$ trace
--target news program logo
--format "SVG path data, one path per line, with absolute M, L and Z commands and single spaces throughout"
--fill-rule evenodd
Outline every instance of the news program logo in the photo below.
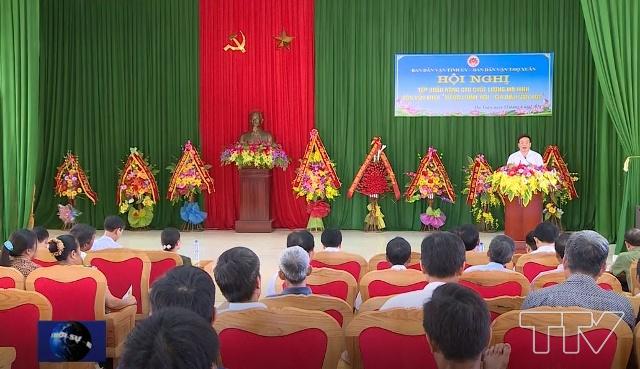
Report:
M 39 360 L 43 362 L 74 362 L 81 361 L 100 362 L 105 360 L 106 352 L 106 326 L 104 321 L 92 321 L 88 322 L 68 321 L 53 322 L 49 321 L 41 321 L 39 324 Z

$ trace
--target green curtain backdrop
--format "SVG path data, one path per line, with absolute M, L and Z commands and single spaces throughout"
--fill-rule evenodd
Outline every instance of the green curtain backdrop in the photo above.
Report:
M 617 1 L 599 0 L 581 0 L 587 31 L 600 84 L 612 122 L 628 161 L 625 177 L 623 198 L 620 204 L 620 214 L 616 252 L 621 252 L 623 245 L 623 235 L 626 229 L 633 224 L 635 206 L 640 204 L 640 44 L 640 3 L 636 0 L 621 0 Z M 617 163 L 618 168 L 622 168 L 622 161 Z
M 614 195 L 599 189 L 618 191 L 617 177 L 593 181 L 600 176 L 612 174 L 604 153 L 595 149 L 604 142 L 615 152 L 616 140 L 598 129 L 600 121 L 607 118 L 601 111 L 602 102 L 579 1 L 535 0 L 516 1 L 508 0 L 397 0 L 325 0 L 316 2 L 316 124 L 344 184 L 343 196 L 368 151 L 371 137 L 381 135 L 401 187 L 409 182 L 405 172 L 416 170 L 419 156 L 431 145 L 443 153 L 443 160 L 458 193 L 456 204 L 441 206 L 448 217 L 446 228 L 471 221 L 469 210 L 460 194 L 463 183 L 463 169 L 467 157 L 483 152 L 493 168 L 504 165 L 509 154 L 517 150 L 516 139 L 521 132 L 529 133 L 533 139 L 533 149 L 541 153 L 548 144 L 558 144 L 571 170 L 580 173 L 581 180 L 576 185 L 581 198 L 565 207 L 564 225 L 571 230 L 604 226 L 602 232 L 611 238 L 611 225 L 605 221 L 609 211 L 607 204 Z M 393 116 L 394 86 L 394 53 L 468 53 L 505 52 L 554 52 L 554 109 L 552 117 L 449 117 L 397 118 Z M 327 224 L 344 228 L 361 229 L 366 212 L 366 199 L 360 194 L 350 200 L 343 197 L 333 203 L 333 209 Z M 425 210 L 426 204 L 395 203 L 388 197 L 381 203 L 388 229 L 420 229 L 419 214 Z M 596 204 L 604 208 L 596 217 Z
M 182 144 L 189 138 L 198 146 L 198 0 L 41 0 L 42 32 L 40 110 L 43 127 L 42 149 L 44 154 L 37 182 L 44 184 L 37 189 L 35 221 L 52 228 L 59 228 L 61 223 L 56 214 L 61 199 L 54 197 L 53 187 L 56 168 L 69 150 L 77 154 L 100 200 L 95 208 L 87 199 L 77 200 L 77 208 L 83 212 L 78 221 L 101 227 L 105 216 L 118 213 L 115 198 L 118 168 L 122 167 L 131 147 L 137 147 L 160 172 L 156 177 L 161 197 L 151 227 L 159 228 L 180 223 L 178 207 L 174 208 L 165 199 L 170 173 L 164 168 L 179 157 Z
M 38 139 L 39 135 L 38 106 L 38 98 L 40 38 L 39 5 L 38 0 L 2 0 L 0 4 L 0 144 L 2 148 L 2 158 L 0 162 L 0 174 L 2 186 L 0 197 L 1 210 L 0 233 L 3 240 L 7 239 L 10 233 L 16 229 L 28 226 L 33 199 L 33 192 L 38 160 Z

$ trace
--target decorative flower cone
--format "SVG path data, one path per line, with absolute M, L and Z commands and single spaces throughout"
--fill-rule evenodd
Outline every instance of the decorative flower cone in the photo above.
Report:
M 131 148 L 129 157 L 120 173 L 116 195 L 116 201 L 119 206 L 119 210 L 121 214 L 128 213 L 127 220 L 132 228 L 143 228 L 148 226 L 151 222 L 154 215 L 153 211 L 159 197 L 158 194 L 157 184 L 154 175 L 155 171 L 144 158 L 142 153 L 138 152 L 136 148 Z
M 198 202 L 194 201 L 197 195 L 205 191 L 210 194 L 214 189 L 213 180 L 208 171 L 210 166 L 203 163 L 197 151 L 193 146 L 189 140 L 184 145 L 183 153 L 177 164 L 166 167 L 172 174 L 167 193 L 167 199 L 174 204 L 182 200 L 184 201 L 180 211 L 181 219 L 184 221 L 183 230 L 187 231 L 198 230 L 203 230 L 202 224 L 207 217 L 207 213 L 200 210 Z
M 493 171 L 483 155 L 479 154 L 474 159 L 468 158 L 469 163 L 465 169 L 465 189 L 461 192 L 467 195 L 466 203 L 471 207 L 471 211 L 474 221 L 482 232 L 492 232 L 496 230 L 499 223 L 491 211 L 491 208 L 501 205 L 501 199 L 487 180 L 492 175 Z
M 81 214 L 78 210 L 74 208 L 76 197 L 85 196 L 95 205 L 97 198 L 97 194 L 93 191 L 86 175 L 79 163 L 78 159 L 73 153 L 67 153 L 63 162 L 57 169 L 55 180 L 55 192 L 56 196 L 67 198 L 67 205 L 58 205 L 58 216 L 63 222 L 63 229 L 69 229 L 76 221 L 77 217 Z
M 561 207 L 578 196 L 574 183 L 578 178 L 576 174 L 569 171 L 567 165 L 562 156 L 558 147 L 554 145 L 550 145 L 545 150 L 543 157 L 543 161 L 548 169 L 554 170 L 558 173 L 559 181 L 545 197 L 545 207 L 543 211 L 544 220 L 555 224 L 561 229 L 563 229 L 561 218 L 564 212 Z
M 368 213 L 365 219 L 365 231 L 379 231 L 385 228 L 384 215 L 378 202 L 379 198 L 385 194 L 393 192 L 394 196 L 397 201 L 400 197 L 400 193 L 394 172 L 388 159 L 384 151 L 387 145 L 383 145 L 380 137 L 374 137 L 371 143 L 371 148 L 368 154 L 355 177 L 348 191 L 348 198 L 351 198 L 356 191 L 369 197 L 369 202 L 367 206 Z
M 446 222 L 446 215 L 439 209 L 433 206 L 436 197 L 451 203 L 455 203 L 455 194 L 447 172 L 436 149 L 429 147 L 428 151 L 422 158 L 416 172 L 407 173 L 412 179 L 407 188 L 404 195 L 407 202 L 411 203 L 421 199 L 426 199 L 428 205 L 425 213 L 420 215 L 420 220 L 423 226 L 423 230 L 436 230 L 441 228 Z
M 305 154 L 300 161 L 300 165 L 296 171 L 296 176 L 292 183 L 294 193 L 299 197 L 304 197 L 307 202 L 307 211 L 309 214 L 307 229 L 314 231 L 320 231 L 324 230 L 324 224 L 322 218 L 326 217 L 330 212 L 330 206 L 328 202 L 339 196 L 339 190 L 341 183 L 335 171 L 335 165 L 330 159 L 317 130 L 313 129 L 310 134 L 310 140 L 305 150 Z

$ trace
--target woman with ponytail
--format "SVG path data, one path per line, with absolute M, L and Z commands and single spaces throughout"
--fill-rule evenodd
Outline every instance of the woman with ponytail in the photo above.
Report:
M 48 243 L 49 252 L 55 257 L 59 265 L 72 266 L 82 266 L 83 264 L 79 243 L 75 237 L 71 235 L 63 235 L 50 239 Z M 107 285 L 105 296 L 105 306 L 110 310 L 119 310 L 127 306 L 136 304 L 137 302 L 134 296 L 129 296 L 122 299 L 113 296 Z
M 32 231 L 25 229 L 21 229 L 12 233 L 9 240 L 5 241 L 0 252 L 0 266 L 12 267 L 18 270 L 26 277 L 30 274 L 29 273 L 39 267 L 39 266 L 32 261 L 32 259 L 36 252 L 37 239 L 36 235 Z

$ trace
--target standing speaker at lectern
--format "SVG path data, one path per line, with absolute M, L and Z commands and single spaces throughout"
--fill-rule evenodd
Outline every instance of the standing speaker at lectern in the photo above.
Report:
M 510 155 L 507 162 L 507 165 L 517 165 L 522 164 L 527 165 L 540 166 L 544 165 L 542 156 L 538 153 L 530 149 L 531 147 L 531 137 L 525 134 L 519 137 L 517 142 L 518 142 L 519 151 L 516 152 Z

